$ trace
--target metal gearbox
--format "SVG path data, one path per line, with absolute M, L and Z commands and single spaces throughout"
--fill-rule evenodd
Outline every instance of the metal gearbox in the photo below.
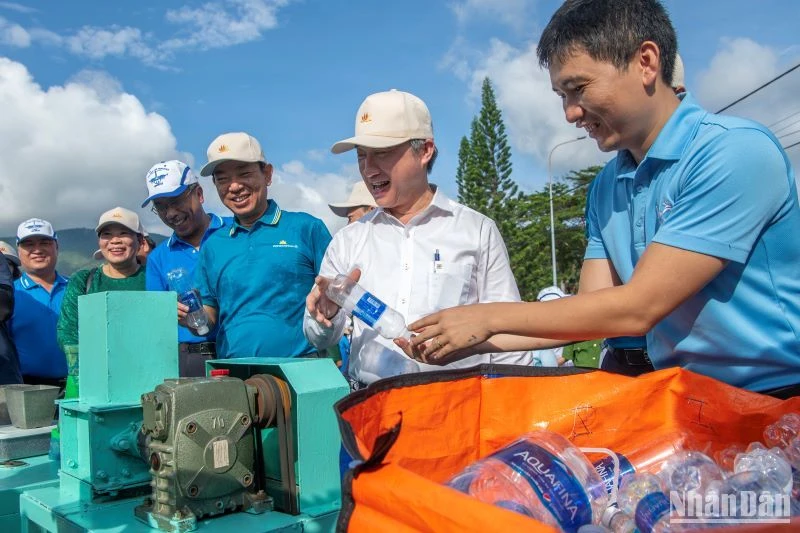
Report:
M 136 516 L 151 526 L 167 531 L 187 531 L 193 529 L 198 518 L 236 510 L 245 510 L 258 513 L 271 508 L 271 498 L 260 488 L 254 432 L 254 419 L 256 415 L 256 389 L 235 378 L 217 377 L 168 380 L 142 396 L 143 420 L 142 432 L 149 438 L 148 448 L 152 490 L 152 496 L 135 509 Z

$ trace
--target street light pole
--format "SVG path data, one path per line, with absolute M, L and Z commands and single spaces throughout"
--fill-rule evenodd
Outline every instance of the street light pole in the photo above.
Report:
M 553 153 L 558 147 L 585 139 L 587 135 L 583 135 L 576 138 L 559 143 L 552 147 L 548 156 L 548 170 L 549 192 L 550 223 L 551 241 L 552 275 L 553 286 L 557 286 L 557 263 L 556 258 L 555 235 L 554 209 L 553 194 L 553 178 L 551 169 L 552 163 L 552 157 Z

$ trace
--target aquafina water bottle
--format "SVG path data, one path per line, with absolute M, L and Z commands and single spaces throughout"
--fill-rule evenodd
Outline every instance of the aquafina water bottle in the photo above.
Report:
M 472 464 L 447 482 L 448 486 L 485 502 L 520 513 L 568 532 L 576 532 L 582 525 L 598 523 L 608 503 L 608 496 L 602 481 L 584 454 L 563 437 L 555 433 L 544 431 L 536 431 L 525 435 L 491 455 Z
M 203 307 L 201 298 L 199 292 L 194 288 L 191 276 L 182 268 L 178 268 L 171 271 L 167 274 L 167 278 L 170 289 L 177 293 L 178 301 L 189 308 L 185 321 L 191 327 L 200 335 L 206 335 L 209 331 L 207 315 Z
M 347 314 L 351 314 L 356 317 L 375 330 L 382 336 L 389 339 L 402 338 L 409 339 L 411 335 L 406 326 L 404 317 L 398 312 L 367 291 L 346 275 L 339 274 L 328 286 L 326 293 L 329 299 L 342 308 Z

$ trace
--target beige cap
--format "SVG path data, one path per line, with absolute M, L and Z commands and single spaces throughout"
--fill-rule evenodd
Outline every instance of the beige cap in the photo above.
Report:
M 345 202 L 328 204 L 330 208 L 337 216 L 346 217 L 349 210 L 358 207 L 365 206 L 378 207 L 374 198 L 363 181 L 359 181 L 353 185 L 351 192 L 348 198 Z
M 433 130 L 431 117 L 428 108 L 422 100 L 412 94 L 393 89 L 386 92 L 375 93 L 367 97 L 358 109 L 355 122 L 355 136 L 339 141 L 332 146 L 331 151 L 336 154 L 345 152 L 359 146 L 371 148 L 385 148 L 395 146 L 413 139 L 433 139 Z
M 15 248 L 8 243 L 4 241 L 0 241 L 0 252 L 10 261 L 19 267 L 21 263 Z
M 210 144 L 207 150 L 208 163 L 200 170 L 201 176 L 208 176 L 212 175 L 216 167 L 220 164 L 227 161 L 254 162 L 266 162 L 265 156 L 258 140 L 246 133 L 240 132 L 221 134 Z
M 95 231 L 99 234 L 104 227 L 110 224 L 120 224 L 136 233 L 140 234 L 142 230 L 138 215 L 133 211 L 120 207 L 116 207 L 103 213 L 100 218 Z
M 680 89 L 685 90 L 685 76 L 684 65 L 681 56 L 678 54 L 676 54 L 673 72 L 673 77 L 671 87 L 674 89 Z

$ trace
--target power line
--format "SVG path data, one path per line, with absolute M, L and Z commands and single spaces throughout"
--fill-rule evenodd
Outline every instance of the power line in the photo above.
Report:
M 800 129 L 799 129 L 784 134 L 776 137 L 778 138 L 779 139 L 780 139 L 794 135 L 800 133 Z
M 756 93 L 797 69 L 800 68 L 800 62 L 798 64 L 792 67 L 750 92 L 719 110 L 716 113 L 718 114 L 723 112 L 733 106 L 741 102 Z
M 792 122 L 779 128 L 772 130 L 773 134 L 775 134 L 779 133 L 796 125 L 796 124 L 800 124 L 800 119 L 797 120 Z
M 789 149 L 797 146 L 800 145 L 800 141 L 796 142 L 787 146 L 783 147 L 784 150 L 788 150 Z
M 779 120 L 768 125 L 767 127 L 771 129 L 772 128 L 778 124 L 795 116 L 800 114 L 800 110 L 797 111 Z

